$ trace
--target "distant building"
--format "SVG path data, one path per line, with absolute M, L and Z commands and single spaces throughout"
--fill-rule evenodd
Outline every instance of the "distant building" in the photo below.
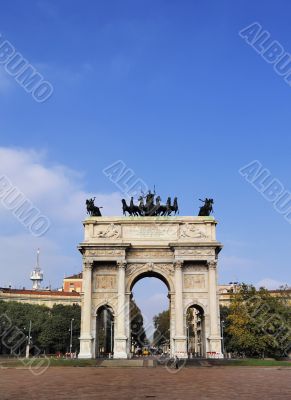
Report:
M 15 301 L 23 303 L 42 305 L 52 308 L 54 304 L 59 304 L 66 305 L 81 304 L 81 298 L 79 293 L 73 292 L 58 291 L 44 290 L 22 290 L 18 289 L 6 288 L 0 288 L 0 300 L 7 301 Z
M 63 290 L 66 292 L 74 292 L 81 293 L 82 291 L 82 271 L 81 273 L 70 276 L 64 278 L 63 283 Z

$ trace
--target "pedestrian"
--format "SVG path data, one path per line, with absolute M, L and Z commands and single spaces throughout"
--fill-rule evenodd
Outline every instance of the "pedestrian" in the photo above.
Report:
M 176 355 L 175 357 L 174 364 L 176 369 L 179 369 L 179 359 Z

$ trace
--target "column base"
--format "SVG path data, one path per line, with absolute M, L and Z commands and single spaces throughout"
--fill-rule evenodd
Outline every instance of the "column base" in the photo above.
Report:
M 93 338 L 90 336 L 82 336 L 84 337 L 80 337 L 80 351 L 78 355 L 78 358 L 81 359 L 89 359 L 93 358 L 92 349 L 92 344 Z
M 187 340 L 186 336 L 176 336 L 174 339 L 174 345 L 175 347 L 174 356 L 176 356 L 180 359 L 186 359 L 188 358 L 187 347 Z
M 127 337 L 125 336 L 119 336 L 114 339 L 114 351 L 113 358 L 116 359 L 126 359 L 128 358 L 127 349 Z
M 209 342 L 209 347 L 210 351 L 207 354 L 207 358 L 224 358 L 223 354 L 222 353 L 222 342 L 221 344 L 222 338 L 219 336 L 209 336 L 208 340 Z

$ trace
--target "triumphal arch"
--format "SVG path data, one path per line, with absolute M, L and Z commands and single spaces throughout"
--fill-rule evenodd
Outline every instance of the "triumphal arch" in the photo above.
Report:
M 216 222 L 213 216 L 182 217 L 176 216 L 138 216 L 114 217 L 90 216 L 84 222 L 85 234 L 84 241 L 78 246 L 83 258 L 83 285 L 80 348 L 79 358 L 93 358 L 97 356 L 97 346 L 96 341 L 98 313 L 104 307 L 112 312 L 111 328 L 111 350 L 114 358 L 127 358 L 131 357 L 130 306 L 131 292 L 135 283 L 144 277 L 157 277 L 167 285 L 170 303 L 170 355 L 187 358 L 188 352 L 186 314 L 189 307 L 195 306 L 201 311 L 203 328 L 201 356 L 205 357 L 211 354 L 221 357 L 221 343 L 219 309 L 217 289 L 217 266 L 218 254 L 222 246 L 216 239 Z

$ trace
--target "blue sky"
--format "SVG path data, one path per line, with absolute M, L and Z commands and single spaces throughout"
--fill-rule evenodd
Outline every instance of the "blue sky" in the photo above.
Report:
M 291 2 L 280 0 L 273 2 L 249 1 L 179 1 L 175 0 L 129 1 L 12 1 L 2 4 L 0 18 L 0 33 L 53 85 L 54 93 L 45 103 L 37 103 L 0 65 L 0 106 L 1 146 L 0 173 L 8 176 L 52 221 L 52 228 L 40 239 L 33 238 L 2 206 L 0 247 L 1 285 L 29 286 L 28 274 L 34 264 L 35 248 L 42 247 L 41 259 L 47 283 L 58 286 L 64 274 L 79 271 L 81 261 L 75 247 L 82 238 L 83 199 L 89 194 L 97 194 L 107 214 L 120 213 L 118 188 L 102 173 L 103 168 L 120 159 L 150 186 L 155 185 L 162 197 L 178 195 L 182 215 L 196 215 L 200 198 L 206 196 L 215 198 L 215 215 L 218 221 L 218 239 L 225 245 L 221 255 L 219 282 L 224 283 L 235 280 L 277 286 L 281 283 L 291 283 L 290 262 L 290 225 L 238 172 L 240 168 L 256 159 L 290 191 L 290 126 L 291 88 L 260 55 L 238 35 L 240 30 L 257 20 L 287 52 L 291 52 L 290 27 Z M 160 294 L 159 288 L 153 285 L 152 296 Z

